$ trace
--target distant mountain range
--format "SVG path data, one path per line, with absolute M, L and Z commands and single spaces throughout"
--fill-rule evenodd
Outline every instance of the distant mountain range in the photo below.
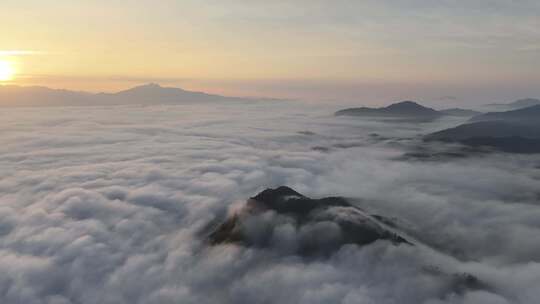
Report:
M 454 108 L 439 111 L 419 104 L 419 103 L 412 101 L 404 101 L 392 104 L 386 107 L 376 108 L 363 107 L 355 108 L 350 108 L 337 111 L 334 115 L 341 116 L 354 116 L 371 117 L 394 118 L 404 118 L 426 120 L 435 119 L 444 116 L 473 116 L 481 113 L 480 112 L 464 109 Z
M 53 89 L 49 88 L 36 86 L 32 87 L 14 86 L 0 86 L 0 106 L 8 107 L 29 106 L 93 106 L 116 105 L 141 104 L 145 105 L 160 104 L 170 104 L 189 103 L 212 102 L 248 101 L 271 100 L 265 99 L 230 97 L 185 90 L 180 88 L 166 87 L 151 83 L 115 93 L 99 93 L 95 94 L 86 92 Z
M 471 117 L 482 114 L 483 113 L 478 111 L 467 109 L 456 108 L 452 108 L 450 109 L 440 110 L 439 112 L 445 115 L 454 116 L 467 117 Z
M 518 107 L 520 108 L 532 106 L 540 104 L 540 99 L 531 98 L 527 98 L 525 99 L 521 99 L 508 104 L 513 107 Z
M 533 123 L 537 122 L 540 117 L 540 105 L 535 105 L 528 107 L 510 111 L 500 112 L 491 112 L 475 116 L 471 120 L 472 122 L 485 121 L 501 121 L 512 122 L 525 123 L 529 122 Z
M 470 122 L 456 127 L 447 129 L 427 135 L 424 140 L 431 141 L 456 142 L 471 146 L 478 147 L 483 146 L 490 147 L 507 152 L 522 153 L 540 153 L 540 104 L 522 109 L 502 112 L 492 112 L 479 115 L 472 118 Z
M 357 108 L 350 108 L 341 110 L 334 113 L 339 116 L 342 115 L 358 116 L 387 117 L 438 117 L 444 115 L 431 108 L 425 107 L 415 102 L 411 101 L 403 101 L 396 103 L 392 104 L 386 107 L 376 108 L 363 107 Z
M 520 99 L 513 102 L 500 104 L 502 103 L 496 103 L 488 104 L 487 106 L 503 107 L 509 109 L 515 109 L 524 108 L 536 105 L 540 105 L 540 99 L 532 98 L 527 98 L 523 99 Z

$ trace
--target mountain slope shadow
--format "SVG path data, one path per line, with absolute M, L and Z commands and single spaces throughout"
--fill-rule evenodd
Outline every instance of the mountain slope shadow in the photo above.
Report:
M 209 235 L 210 244 L 237 243 L 246 246 L 283 248 L 283 243 L 293 244 L 287 247 L 287 252 L 308 256 L 327 255 L 339 249 L 342 245 L 349 244 L 365 245 L 380 240 L 387 240 L 394 244 L 412 244 L 402 237 L 388 229 L 385 224 L 376 217 L 349 203 L 342 197 L 330 197 L 319 199 L 311 199 L 287 187 L 282 186 L 275 189 L 267 189 L 249 199 L 240 211 L 230 216 Z
M 274 189 L 266 189 L 250 199 L 236 212 L 230 215 L 208 235 L 209 245 L 216 246 L 226 244 L 232 244 L 263 249 L 273 249 L 285 255 L 289 254 L 298 255 L 305 258 L 326 258 L 346 244 L 355 244 L 359 246 L 365 246 L 380 240 L 394 246 L 414 246 L 420 250 L 425 246 L 408 240 L 397 232 L 398 227 L 392 219 L 376 214 L 370 214 L 341 197 L 329 197 L 318 199 L 309 198 L 288 187 L 282 186 Z M 441 287 L 440 296 L 444 297 L 450 294 L 463 293 L 468 290 L 491 289 L 485 283 L 469 273 L 457 273 L 450 271 L 444 271 L 435 266 L 425 266 L 420 271 L 437 281 Z
M 431 142 L 435 141 L 460 143 L 472 147 L 489 147 L 496 150 L 512 153 L 540 153 L 540 105 L 530 107 L 512 111 L 500 112 L 491 112 L 473 117 L 468 123 L 451 128 L 432 133 L 424 137 L 425 141 Z

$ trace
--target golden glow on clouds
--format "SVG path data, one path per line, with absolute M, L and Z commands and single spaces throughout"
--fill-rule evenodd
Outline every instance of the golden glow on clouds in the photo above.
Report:
M 10 81 L 14 79 L 15 75 L 15 70 L 14 65 L 11 61 L 5 60 L 0 60 L 0 81 L 3 82 Z

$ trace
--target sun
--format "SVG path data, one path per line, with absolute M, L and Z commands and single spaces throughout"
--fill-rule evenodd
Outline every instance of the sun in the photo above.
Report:
M 5 60 L 0 60 L 0 82 L 13 80 L 13 79 L 15 75 L 15 70 L 12 62 Z

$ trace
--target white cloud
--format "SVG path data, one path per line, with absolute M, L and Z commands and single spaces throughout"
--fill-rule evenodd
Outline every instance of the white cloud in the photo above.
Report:
M 488 155 L 437 162 L 394 160 L 416 140 L 376 142 L 368 134 L 375 132 L 385 136 L 411 137 L 453 122 L 406 127 L 332 117 L 329 108 L 280 103 L 273 104 L 249 104 L 98 108 L 10 109 L 0 113 L 0 203 L 0 303 L 385 303 L 533 303 L 540 296 L 537 287 L 540 282 L 540 233 L 538 192 L 540 159 L 536 156 Z M 224 215 L 228 208 L 266 188 L 285 184 L 309 196 L 340 195 L 364 199 L 358 202 L 368 210 L 396 218 L 403 230 L 428 246 L 393 246 L 381 241 L 364 247 L 346 246 L 327 259 L 306 260 L 289 254 L 297 244 L 298 232 L 286 222 L 278 226 L 273 240 L 281 250 L 267 250 L 229 246 L 208 247 L 202 240 L 208 224 Z M 446 273 L 471 272 L 490 287 L 485 290 L 452 294 L 451 277 L 431 274 L 423 270 L 425 266 L 438 266 Z M 328 152 L 313 151 L 315 146 L 331 148 Z

